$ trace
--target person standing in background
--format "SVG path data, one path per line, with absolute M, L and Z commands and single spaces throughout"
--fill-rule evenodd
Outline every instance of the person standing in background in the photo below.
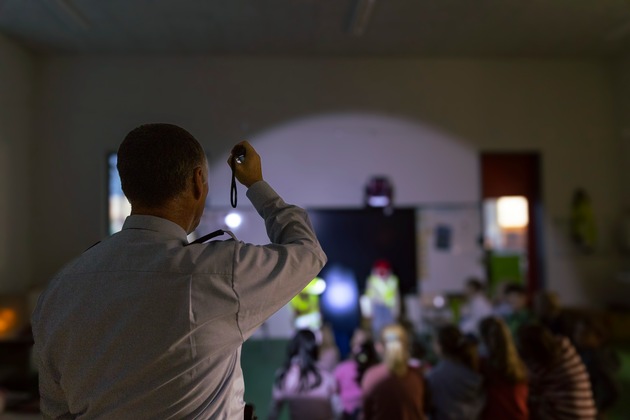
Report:
M 532 321 L 533 317 L 528 308 L 528 298 L 526 289 L 523 285 L 512 283 L 507 286 L 505 290 L 506 298 L 511 310 L 509 314 L 506 315 L 504 319 L 510 330 L 513 336 L 516 336 L 520 327 Z
M 365 315 L 366 311 L 371 319 L 371 326 L 373 337 L 379 337 L 382 329 L 386 326 L 395 323 L 400 311 L 399 280 L 397 276 L 393 273 L 391 264 L 386 260 L 381 259 L 376 261 L 373 265 L 371 273 L 366 282 L 366 291 L 363 300 L 362 309 Z M 365 310 L 366 306 L 370 309 Z
M 460 322 L 460 328 L 463 333 L 478 337 L 478 328 L 481 320 L 493 314 L 493 309 L 492 304 L 486 295 L 481 281 L 475 278 L 472 278 L 467 281 L 465 289 L 466 298 L 466 302 L 462 309 L 462 318 Z

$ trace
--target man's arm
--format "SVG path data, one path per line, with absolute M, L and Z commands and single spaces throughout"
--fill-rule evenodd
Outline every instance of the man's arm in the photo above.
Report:
M 305 210 L 285 203 L 268 184 L 262 181 L 248 189 L 248 196 L 265 221 L 267 231 L 271 244 L 262 246 L 240 243 L 236 244 L 233 271 L 233 287 L 240 301 L 238 319 L 243 339 L 247 339 L 266 319 L 286 304 L 308 284 L 320 271 L 326 262 L 326 257 L 318 242 Z
M 305 287 L 319 272 L 326 262 L 326 257 L 317 239 L 305 210 L 296 206 L 287 204 L 262 178 L 260 158 L 248 142 L 241 142 L 246 150 L 245 161 L 241 164 L 236 164 L 235 173 L 240 182 L 248 187 L 247 196 L 264 220 L 271 245 L 259 246 L 241 243 L 236 244 L 233 269 L 233 288 L 239 299 L 238 321 L 244 339 L 248 338 L 258 326 L 288 302 Z

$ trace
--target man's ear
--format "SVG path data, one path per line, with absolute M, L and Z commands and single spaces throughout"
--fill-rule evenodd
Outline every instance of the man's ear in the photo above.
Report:
M 202 197 L 204 189 L 204 185 L 206 182 L 204 173 L 202 167 L 195 167 L 193 175 L 193 195 L 196 200 L 198 200 Z

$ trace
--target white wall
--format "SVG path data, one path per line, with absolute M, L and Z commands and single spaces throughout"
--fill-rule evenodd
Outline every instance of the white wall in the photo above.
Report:
M 621 211 L 622 170 L 618 138 L 615 133 L 611 80 L 605 68 L 598 63 L 577 61 L 511 61 L 390 59 L 332 59 L 57 57 L 45 60 L 42 74 L 37 134 L 33 171 L 36 175 L 34 217 L 40 239 L 34 245 L 34 281 L 43 282 L 64 263 L 105 233 L 105 152 L 114 151 L 126 132 L 138 124 L 153 121 L 175 122 L 189 129 L 203 143 L 216 165 L 222 165 L 232 144 L 246 136 L 264 151 L 266 176 L 289 201 L 311 206 L 360 206 L 363 186 L 372 166 L 395 177 L 398 203 L 466 202 L 478 196 L 478 176 L 475 155 L 479 150 L 538 150 L 543 156 L 543 186 L 546 221 L 546 269 L 550 288 L 559 289 L 566 302 L 600 304 L 606 300 L 611 277 L 620 263 L 610 238 Z M 573 190 L 581 185 L 592 194 L 602 244 L 594 257 L 580 257 L 564 247 L 562 238 Z M 211 205 L 227 204 L 227 171 L 213 166 Z
M 0 294 L 25 292 L 31 280 L 33 262 L 30 257 L 31 234 L 34 230 L 29 215 L 31 208 L 30 204 L 32 180 L 32 163 L 31 158 L 32 146 L 31 137 L 33 122 L 33 96 L 35 76 L 35 61 L 31 55 L 0 35 Z

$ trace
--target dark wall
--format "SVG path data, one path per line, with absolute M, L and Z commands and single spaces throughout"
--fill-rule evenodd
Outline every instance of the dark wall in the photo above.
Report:
M 324 278 L 327 267 L 342 266 L 354 272 L 360 292 L 364 291 L 366 280 L 376 259 L 388 259 L 400 280 L 400 292 L 404 294 L 416 292 L 416 242 L 415 209 L 406 209 L 396 209 L 390 216 L 385 215 L 381 209 L 313 209 L 308 211 L 321 244 L 328 257 L 328 265 L 321 271 Z

